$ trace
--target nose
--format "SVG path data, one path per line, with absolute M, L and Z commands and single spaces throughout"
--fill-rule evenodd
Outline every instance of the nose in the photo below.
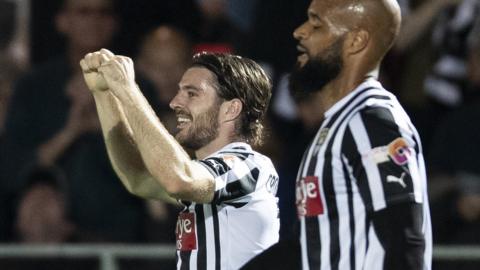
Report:
M 305 39 L 307 35 L 306 22 L 296 28 L 293 33 L 293 37 L 298 40 Z
M 178 109 L 182 107 L 182 103 L 183 104 L 181 100 L 180 93 L 177 93 L 170 102 L 169 105 L 172 110 Z

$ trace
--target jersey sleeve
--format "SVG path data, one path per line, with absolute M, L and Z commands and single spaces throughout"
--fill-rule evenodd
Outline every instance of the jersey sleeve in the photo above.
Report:
M 423 161 L 423 157 L 419 156 L 421 150 L 419 140 L 413 127 L 407 119 L 395 119 L 390 108 L 380 107 L 368 107 L 355 114 L 348 125 L 344 139 L 343 164 L 347 167 L 356 183 L 361 196 L 368 210 L 378 211 L 392 205 L 404 202 L 415 202 L 420 203 L 422 199 L 421 184 L 422 175 L 420 167 Z
M 211 172 L 215 180 L 215 193 L 212 203 L 218 204 L 227 203 L 235 206 L 240 207 L 248 203 L 249 199 L 248 195 L 255 191 L 257 182 L 259 177 L 259 169 L 251 157 L 254 153 L 220 153 L 219 155 L 198 161 Z

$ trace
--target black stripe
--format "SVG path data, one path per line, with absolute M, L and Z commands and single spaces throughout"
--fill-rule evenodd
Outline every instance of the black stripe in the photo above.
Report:
M 361 111 L 360 114 L 362 121 L 364 125 L 372 148 L 388 145 L 397 138 L 402 137 L 399 126 L 395 121 L 393 114 L 389 109 L 382 107 L 374 107 Z M 413 181 L 407 164 L 399 166 L 392 161 L 378 164 L 377 165 L 380 176 L 383 191 L 387 206 L 402 200 L 410 200 L 414 198 L 413 193 Z M 386 179 L 389 175 L 397 177 L 401 177 L 403 174 L 403 180 L 406 185 L 405 188 L 398 183 L 388 183 Z
M 212 210 L 213 220 L 214 233 L 215 253 L 215 268 L 216 270 L 220 270 L 221 266 L 221 255 L 220 242 L 219 223 L 217 208 L 218 207 L 214 204 L 211 205 Z
M 188 270 L 190 269 L 189 264 L 191 253 L 191 251 L 180 251 L 180 257 L 182 262 L 181 265 L 180 270 Z
M 358 189 L 363 202 L 366 208 L 367 213 L 373 212 L 373 204 L 367 177 L 365 169 L 363 167 L 361 159 L 361 154 L 359 153 L 354 140 L 352 132 L 353 132 L 348 126 L 345 132 L 343 141 L 342 146 L 346 149 L 342 152 L 347 156 L 348 156 L 351 164 L 357 164 L 353 168 L 353 174 L 357 182 L 356 183 Z
M 325 153 L 329 154 L 324 157 L 325 158 L 322 179 L 323 186 L 324 190 L 326 207 L 328 215 L 329 226 L 330 250 L 330 266 L 332 270 L 338 270 L 340 255 L 339 225 L 339 217 L 337 207 L 335 190 L 334 189 L 334 181 L 333 170 L 331 160 L 331 155 L 334 139 L 335 141 L 335 136 L 338 131 L 339 124 L 333 134 L 331 134 L 332 138 L 328 143 Z
M 309 268 L 313 270 L 314 269 L 320 269 L 321 263 L 321 254 L 320 256 L 321 248 L 321 244 L 318 216 L 314 216 L 312 217 L 305 217 L 306 235 L 307 256 Z
M 356 229 L 355 224 L 355 218 L 354 213 L 353 198 L 352 183 L 350 182 L 354 180 L 350 178 L 349 170 L 347 168 L 348 164 L 345 164 L 343 160 L 342 159 L 343 169 L 343 173 L 345 178 L 347 190 L 348 202 L 349 215 L 350 237 L 351 241 L 350 252 L 350 268 L 351 270 L 355 270 L 355 258 L 356 260 L 355 253 L 356 255 L 355 250 L 356 249 L 355 242 L 355 233 Z
M 238 203 L 232 202 L 224 202 L 225 205 L 229 205 L 234 207 L 236 208 L 240 208 L 246 205 L 247 204 L 249 203 L 245 202 L 236 202 Z
M 198 244 L 197 251 L 197 269 L 200 270 L 205 269 L 207 268 L 206 253 L 207 246 L 206 245 L 206 236 L 205 221 L 204 208 L 203 210 L 204 205 L 202 204 L 196 204 L 195 207 L 196 220 L 197 238 L 198 241 L 197 246 Z
M 211 157 L 204 160 L 199 160 L 200 163 L 206 165 L 210 170 L 214 172 L 214 176 L 219 176 L 224 174 L 230 170 L 231 168 L 226 164 L 222 158 L 215 157 Z
M 231 182 L 226 185 L 224 189 L 218 190 L 214 200 L 215 203 L 218 204 L 222 203 L 224 201 L 233 200 L 241 197 L 251 193 L 255 191 L 258 179 L 259 173 L 259 168 L 255 168 L 250 171 L 250 173 L 239 179 L 235 181 Z

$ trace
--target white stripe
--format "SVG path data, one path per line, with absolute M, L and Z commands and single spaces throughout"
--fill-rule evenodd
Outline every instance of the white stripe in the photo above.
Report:
M 425 266 L 425 270 L 430 270 L 432 262 L 432 242 L 433 244 L 432 235 L 432 228 L 430 216 L 430 211 L 428 199 L 426 177 L 424 160 L 422 155 L 420 155 L 421 158 L 419 166 L 420 166 L 420 170 L 424 176 L 423 179 L 423 186 L 424 190 L 423 191 L 423 195 L 425 199 L 423 203 L 423 225 L 422 229 L 425 239 L 425 249 L 424 256 Z
M 330 229 L 328 216 L 329 215 L 326 214 L 319 216 L 320 231 L 321 247 L 321 269 L 329 269 L 331 268 L 330 261 Z
M 212 214 L 211 205 L 207 204 L 203 206 L 204 213 L 205 219 L 205 226 L 206 248 L 206 255 L 207 269 L 215 269 L 215 250 L 214 231 L 213 218 Z
M 367 239 L 365 234 L 366 226 L 365 228 L 366 220 L 366 212 L 364 203 L 359 191 L 357 184 L 357 180 L 353 174 L 353 169 L 350 165 L 347 158 L 343 157 L 344 162 L 346 165 L 349 176 L 352 182 L 353 206 L 355 229 L 354 239 L 353 239 L 355 246 L 355 269 L 362 269 L 364 262 L 366 250 Z
M 197 269 L 197 262 L 198 246 L 198 241 L 197 244 L 197 250 L 192 250 L 191 253 L 190 257 L 189 264 L 190 269 Z
M 182 265 L 182 260 L 180 255 L 180 251 L 178 250 L 176 251 L 178 260 L 177 262 L 176 269 L 180 269 L 181 263 Z
M 371 144 L 365 127 L 360 115 L 359 114 L 355 114 L 349 123 L 352 133 L 354 139 L 359 151 L 362 156 L 362 163 L 365 169 L 367 176 L 368 184 L 370 191 L 372 200 L 372 204 L 374 211 L 380 210 L 386 207 L 385 196 L 384 197 L 383 187 L 379 171 L 377 165 L 367 158 L 366 159 L 364 154 L 368 152 L 371 148 Z
M 361 269 L 370 270 L 384 270 L 383 266 L 384 262 L 385 252 L 377 237 L 376 233 L 374 229 L 373 224 L 370 228 L 368 236 L 369 240 L 369 245 L 366 256 L 364 265 L 363 265 Z
M 417 164 L 417 157 L 422 154 L 416 153 L 413 148 L 415 141 L 412 137 L 416 136 L 415 135 L 415 130 L 413 125 L 409 120 L 409 118 L 405 111 L 401 108 L 400 104 L 396 104 L 395 109 L 391 111 L 395 123 L 400 127 L 399 131 L 402 138 L 406 139 L 411 147 L 412 154 L 409 160 L 408 166 L 412 182 L 415 200 L 417 203 L 421 203 L 424 201 L 423 196 L 423 191 L 426 187 L 422 187 L 422 180 L 426 176 L 419 171 L 419 164 Z M 416 141 L 420 143 L 420 138 L 417 136 Z M 421 145 L 417 145 L 420 152 L 421 150 Z

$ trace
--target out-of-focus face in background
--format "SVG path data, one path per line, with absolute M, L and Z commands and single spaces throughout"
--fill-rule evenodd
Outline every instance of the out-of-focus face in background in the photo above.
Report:
M 190 43 L 184 34 L 168 26 L 160 26 L 149 33 L 144 40 L 140 48 L 137 61 L 137 69 L 153 83 L 157 92 L 158 99 L 163 103 L 168 104 L 175 95 L 178 89 L 178 84 L 183 74 L 190 65 L 192 53 Z
M 117 21 L 114 12 L 113 2 L 109 0 L 66 0 L 65 4 L 56 19 L 57 28 L 59 32 L 65 35 L 70 45 L 82 50 L 92 51 L 108 45 L 116 31 L 117 27 Z

